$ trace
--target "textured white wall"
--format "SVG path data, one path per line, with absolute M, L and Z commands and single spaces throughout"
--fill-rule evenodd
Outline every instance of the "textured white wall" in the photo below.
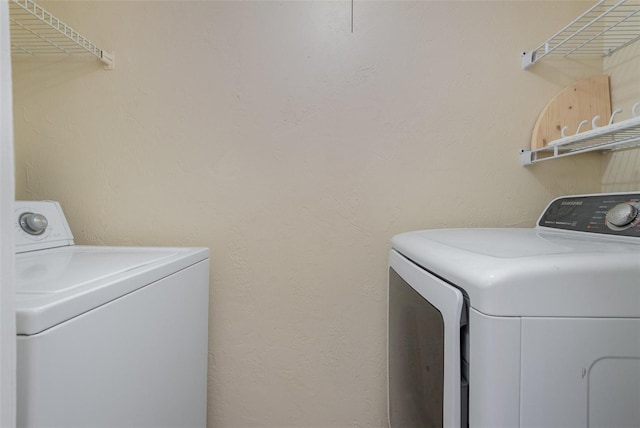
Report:
M 624 109 L 617 120 L 630 119 L 632 106 L 640 101 L 640 42 L 636 42 L 611 56 L 605 59 L 604 66 L 605 73 L 609 74 L 610 78 L 612 99 L 612 107 Z M 607 192 L 620 191 L 640 191 L 640 148 L 616 152 L 604 156 L 604 170 L 602 190 Z
M 601 157 L 589 155 L 522 168 L 519 164 L 519 148 L 528 146 L 532 127 L 540 110 L 556 92 L 577 79 L 601 72 L 601 66 L 552 61 L 525 72 L 520 69 L 520 51 L 533 48 L 585 8 L 581 2 L 355 2 L 355 33 L 350 33 L 350 2 L 45 2 L 46 6 L 116 54 L 116 70 L 104 71 L 92 60 L 38 59 L 17 61 L 14 75 L 18 197 L 61 200 L 79 244 L 208 245 L 212 253 L 209 424 L 218 427 L 258 426 L 373 427 L 386 425 L 386 259 L 392 234 L 420 228 L 483 226 L 532 226 L 544 204 L 556 195 L 598 191 L 601 183 Z

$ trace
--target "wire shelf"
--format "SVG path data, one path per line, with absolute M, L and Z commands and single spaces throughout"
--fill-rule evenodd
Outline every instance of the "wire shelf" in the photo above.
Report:
M 580 128 L 589 121 L 583 121 L 574 135 L 564 136 L 565 127 L 562 131 L 563 138 L 552 141 L 544 148 L 533 150 L 521 149 L 521 165 L 527 165 L 546 160 L 594 151 L 610 151 L 628 149 L 640 146 L 640 111 L 640 102 L 633 106 L 631 118 L 614 124 L 614 118 L 621 110 L 614 111 L 608 125 L 600 127 L 595 124 L 600 119 L 597 115 L 592 121 L 592 129 L 581 133 Z
M 65 55 L 69 56 L 88 55 L 94 56 L 104 63 L 106 69 L 113 69 L 113 55 L 101 49 L 84 36 L 31 0 L 10 0 L 10 28 L 12 55 L 28 55 L 32 56 L 49 55 Z
M 568 57 L 576 55 L 599 56 L 607 56 L 640 39 L 640 0 L 600 0 L 592 7 L 538 47 L 531 51 L 523 52 L 522 65 L 524 70 L 549 55 Z

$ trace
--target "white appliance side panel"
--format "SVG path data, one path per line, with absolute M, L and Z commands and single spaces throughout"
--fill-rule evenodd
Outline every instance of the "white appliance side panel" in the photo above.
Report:
M 640 317 L 640 239 L 632 238 L 624 240 L 601 237 L 587 237 L 555 232 L 543 232 L 533 229 L 494 228 L 490 229 L 440 229 L 410 232 L 394 236 L 393 245 L 396 250 L 415 262 L 466 291 L 474 307 L 481 312 L 495 316 L 596 317 Z
M 36 335 L 18 337 L 18 426 L 23 427 L 178 427 L 202 427 L 206 426 L 209 264 L 208 259 Z
M 461 426 L 461 360 L 460 323 L 464 299 L 460 291 L 409 261 L 398 253 L 392 250 L 389 257 L 389 267 L 393 268 L 411 287 L 423 297 L 441 313 L 444 324 L 445 333 L 444 342 L 444 361 L 445 359 L 443 398 L 443 423 L 445 427 Z
M 122 296 L 174 273 L 191 265 L 208 258 L 208 248 L 134 247 L 111 247 L 75 246 L 57 248 L 28 253 L 19 254 L 16 258 L 17 277 L 16 296 L 16 309 L 17 331 L 19 335 L 33 335 Z M 49 289 L 43 284 L 49 284 Z
M 614 318 L 592 319 L 568 318 L 524 318 L 522 332 L 522 427 L 636 427 L 640 426 L 640 319 L 618 319 Z
M 634 357 L 623 358 L 611 357 L 606 357 L 594 363 L 588 373 L 588 427 L 635 427 L 640 426 L 640 358 Z
M 14 258 L 13 209 L 15 193 L 14 153 L 13 144 L 13 113 L 11 55 L 9 2 L 0 0 L 0 427 L 11 427 L 15 424 L 16 351 L 15 335 L 16 331 L 14 297 Z
M 493 428 L 498 427 L 520 427 L 520 357 L 521 319 L 516 317 L 494 317 L 485 315 L 472 308 L 469 311 L 469 326 L 470 344 L 469 357 L 470 361 L 469 374 L 469 424 L 470 428 L 481 427 Z

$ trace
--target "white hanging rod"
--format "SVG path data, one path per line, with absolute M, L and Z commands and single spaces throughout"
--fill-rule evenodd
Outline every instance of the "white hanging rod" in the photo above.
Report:
M 591 121 L 592 129 L 580 132 L 581 128 L 590 122 L 586 119 L 579 124 L 574 135 L 566 136 L 566 126 L 561 129 L 562 138 L 550 142 L 547 146 L 540 149 L 533 150 L 521 149 L 521 165 L 528 165 L 541 161 L 594 151 L 609 151 L 626 149 L 640 146 L 640 101 L 632 107 L 632 117 L 614 124 L 614 119 L 622 110 L 616 109 L 609 119 L 608 124 L 604 126 L 598 126 L 599 116 L 595 116 Z
M 523 52 L 522 66 L 525 70 L 548 55 L 570 56 L 575 55 L 594 55 L 607 56 L 640 39 L 640 0 L 619 0 L 615 2 L 608 0 L 601 0 L 534 50 Z
M 614 139 L 620 141 L 634 140 L 640 138 L 640 106 L 640 102 L 632 106 L 632 117 L 618 123 L 614 123 L 615 116 L 622 112 L 622 109 L 616 109 L 612 114 L 607 125 L 599 127 L 598 122 L 601 116 L 595 116 L 591 121 L 592 129 L 580 133 L 580 129 L 590 121 L 584 119 L 578 126 L 574 135 L 566 136 L 567 126 L 562 127 L 561 132 L 562 138 L 550 142 L 547 146 L 562 148 L 566 146 L 569 150 L 574 150 L 582 148 L 580 143 L 591 145 L 595 142 L 599 142 L 604 143 Z
M 89 54 L 95 56 L 105 65 L 105 69 L 113 69 L 114 63 L 114 58 L 112 54 L 99 48 L 95 44 L 59 19 L 31 0 L 11 0 L 10 16 L 12 53 L 19 54 L 39 55 L 48 54 L 62 54 L 66 55 Z

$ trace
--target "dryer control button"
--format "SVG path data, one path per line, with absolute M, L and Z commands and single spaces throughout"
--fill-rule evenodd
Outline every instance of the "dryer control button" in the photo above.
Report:
M 628 225 L 635 220 L 638 214 L 638 208 L 632 204 L 628 203 L 622 203 L 615 206 L 608 211 L 606 215 L 606 221 L 608 226 L 623 227 Z
M 20 215 L 19 221 L 21 228 L 26 232 L 31 235 L 40 235 L 46 231 L 48 224 L 46 217 L 41 214 L 35 213 L 27 212 Z

